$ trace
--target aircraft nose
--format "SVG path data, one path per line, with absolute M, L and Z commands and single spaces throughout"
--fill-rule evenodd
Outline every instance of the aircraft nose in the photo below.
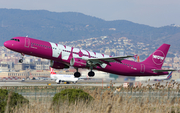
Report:
M 7 42 L 4 42 L 4 46 L 7 48 L 10 48 L 11 45 L 9 41 L 5 41 Z
M 4 46 L 7 47 L 8 43 L 6 42 L 8 41 L 4 42 Z

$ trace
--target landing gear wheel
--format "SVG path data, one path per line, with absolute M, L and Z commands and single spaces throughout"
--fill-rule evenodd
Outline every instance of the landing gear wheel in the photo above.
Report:
M 21 53 L 22 59 L 19 60 L 19 63 L 22 63 L 23 61 L 24 55 L 25 54 Z
M 76 81 L 72 82 L 75 84 L 78 82 Z
M 22 63 L 23 61 L 23 59 L 21 59 L 20 58 L 19 63 Z
M 81 75 L 81 73 L 77 72 L 75 72 L 74 75 L 74 77 L 79 78 Z
M 56 84 L 60 84 L 61 82 L 61 80 L 58 80 L 60 81 Z
M 90 71 L 88 74 L 89 77 L 92 77 L 96 74 L 92 71 Z

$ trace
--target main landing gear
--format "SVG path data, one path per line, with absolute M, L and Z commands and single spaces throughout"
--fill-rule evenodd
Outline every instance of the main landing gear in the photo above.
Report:
M 77 79 L 78 78 L 81 76 L 81 73 L 77 72 L 75 72 L 74 75 Z
M 91 70 L 88 74 L 89 77 L 94 77 L 95 73 Z
M 94 77 L 95 73 L 92 71 L 93 67 L 91 65 L 90 70 L 91 70 L 88 74 L 89 77 Z
M 79 78 L 81 75 L 80 71 L 79 73 L 78 70 L 79 69 L 75 69 L 77 70 L 74 74 L 74 77 Z M 90 77 L 94 77 L 95 73 L 91 70 L 92 71 L 88 72 L 88 76 Z
M 82 73 L 78 72 L 78 68 L 76 68 L 76 72 L 74 73 L 74 77 L 78 78 L 82 75 L 80 74 Z
M 25 54 L 21 53 L 22 58 L 20 60 L 19 58 L 19 63 L 22 63 L 23 61 L 24 55 Z

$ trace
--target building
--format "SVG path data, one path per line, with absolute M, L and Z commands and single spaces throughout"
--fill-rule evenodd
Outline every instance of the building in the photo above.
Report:
M 6 63 L 1 63 L 0 66 L 0 72 L 8 72 L 9 70 L 8 66 L 10 66 Z
M 40 70 L 42 71 L 36 70 L 26 70 L 26 71 L 12 72 L 0 72 L 0 76 L 1 80 L 3 78 L 16 78 L 14 77 L 22 79 L 24 78 L 25 79 L 29 79 L 27 78 L 32 79 L 34 76 L 35 78 L 44 77 L 49 78 L 50 76 L 50 71 L 48 70 L 49 71 Z
M 14 65 L 14 70 L 17 71 L 25 70 L 30 69 L 35 69 L 35 67 L 36 65 L 32 63 L 31 64 L 27 63 L 29 64 L 25 63 L 18 63 Z
M 35 69 L 38 70 L 49 70 L 49 68 L 50 62 L 48 61 L 36 61 L 35 64 Z

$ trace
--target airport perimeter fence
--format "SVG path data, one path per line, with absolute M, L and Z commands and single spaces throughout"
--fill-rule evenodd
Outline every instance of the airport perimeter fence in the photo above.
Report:
M 149 100 L 147 101 L 154 103 L 152 102 L 166 103 L 167 101 L 171 101 L 171 102 L 176 100 L 176 101 L 180 102 L 180 89 L 176 90 L 178 89 L 169 88 L 171 87 L 165 89 L 161 89 L 149 88 L 145 88 L 133 89 L 133 87 L 129 87 L 131 88 L 121 88 L 121 90 L 120 91 L 116 91 L 115 90 L 114 95 L 117 95 L 124 98 L 125 100 L 128 99 L 128 101 L 135 100 L 140 101 L 138 102 L 145 100 Z
M 165 102 L 168 100 L 172 100 L 177 99 L 175 100 L 180 100 L 180 89 L 174 89 L 170 87 L 162 89 L 160 88 L 158 89 L 150 87 L 148 88 L 138 88 L 130 87 L 126 88 L 122 87 L 116 88 L 118 87 L 106 87 L 88 86 L 2 86 L 0 89 L 6 89 L 10 91 L 16 92 L 16 93 L 20 94 L 26 98 L 30 100 L 36 100 L 43 101 L 41 100 L 51 101 L 53 97 L 55 94 L 60 92 L 65 89 L 81 89 L 91 94 L 92 95 L 96 93 L 97 94 L 101 97 L 99 98 L 103 98 L 104 93 L 108 92 L 106 96 L 113 94 L 113 96 L 118 96 L 124 98 L 122 99 L 136 100 L 140 101 L 144 99 L 149 99 L 149 101 L 156 101 L 164 103 Z
M 87 87 L 83 86 L 1 86 L 0 89 L 8 89 L 6 90 L 10 91 L 20 94 L 26 98 L 30 100 L 48 101 L 52 100 L 52 99 L 55 94 L 60 92 L 65 89 L 87 89 Z M 88 89 L 92 91 L 96 89 L 96 87 L 88 87 Z

